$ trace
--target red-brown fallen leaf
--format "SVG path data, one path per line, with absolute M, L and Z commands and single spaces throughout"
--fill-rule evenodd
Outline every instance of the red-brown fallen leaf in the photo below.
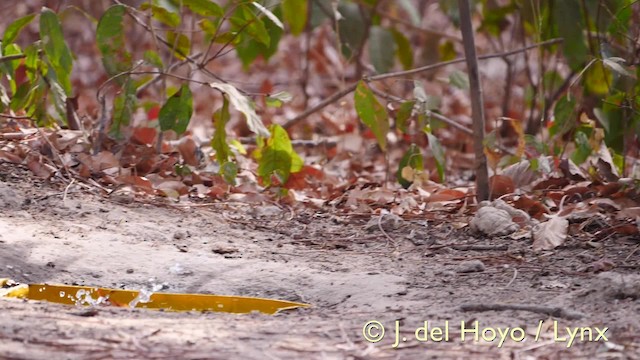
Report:
M 491 200 L 493 200 L 507 194 L 513 193 L 515 190 L 515 186 L 512 179 L 506 176 L 502 175 L 493 175 L 490 179 L 490 190 Z
M 539 220 L 543 219 L 543 214 L 549 213 L 548 209 L 539 201 L 523 195 L 518 198 L 514 201 L 514 206 L 517 208 L 527 212 L 531 216 Z
M 98 154 L 93 156 L 84 153 L 78 154 L 78 160 L 83 164 L 87 166 L 91 172 L 98 172 L 107 169 L 117 167 L 119 166 L 119 161 L 111 152 L 107 151 L 103 151 Z
M 538 190 L 557 189 L 561 189 L 568 185 L 570 183 L 568 179 L 564 178 L 549 178 L 538 183 L 533 187 L 533 191 Z
M 131 139 L 132 143 L 143 145 L 152 145 L 155 143 L 155 139 L 157 135 L 157 131 L 155 128 L 145 127 L 140 127 L 134 129 Z
M 594 197 L 596 195 L 596 191 L 590 187 L 584 186 L 574 186 L 566 189 L 563 195 L 566 195 L 568 200 L 574 200 L 582 201 L 582 200 Z
M 132 185 L 141 190 L 145 190 L 146 192 L 153 191 L 153 185 L 151 181 L 145 177 L 132 175 L 124 175 L 116 177 L 116 181 L 122 184 Z
M 2 150 L 0 150 L 0 160 L 3 160 L 11 163 L 18 164 L 22 163 L 23 159 L 19 156 L 10 152 Z
M 612 228 L 612 232 L 623 235 L 635 235 L 639 233 L 640 231 L 637 226 L 634 222 L 633 224 L 629 223 L 630 224 L 625 224 L 617 225 Z
M 324 172 L 312 166 L 306 165 L 299 172 L 291 173 L 284 187 L 289 189 L 300 190 L 304 190 L 309 188 L 311 184 L 310 180 L 314 179 L 320 182 L 324 177 Z
M 466 197 L 466 193 L 462 191 L 458 190 L 450 189 L 442 189 L 434 193 L 429 197 L 428 202 L 432 202 L 449 201 L 458 200 L 462 199 Z
M 616 193 L 619 192 L 623 185 L 618 182 L 612 182 L 607 184 L 597 185 L 596 187 L 599 196 L 603 197 L 607 197 L 611 196 Z
M 27 165 L 33 174 L 37 176 L 45 179 L 51 177 L 55 173 L 55 169 L 42 163 L 40 159 L 32 157 L 28 160 Z
M 207 193 L 208 196 L 215 199 L 220 199 L 225 197 L 229 192 L 229 186 L 227 185 L 221 184 L 217 184 L 211 187 L 210 187 Z
M 191 136 L 187 136 L 180 139 L 177 145 L 178 150 L 183 158 L 185 163 L 192 166 L 198 166 L 199 162 L 197 154 L 197 145 Z

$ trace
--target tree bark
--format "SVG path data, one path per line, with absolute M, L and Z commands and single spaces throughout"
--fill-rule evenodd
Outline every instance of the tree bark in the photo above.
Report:
M 460 23 L 467 66 L 469 76 L 470 94 L 472 110 L 473 132 L 475 160 L 476 190 L 476 197 L 478 201 L 488 200 L 489 196 L 489 185 L 487 164 L 487 160 L 484 152 L 485 122 L 483 98 L 481 84 L 479 76 L 477 56 L 475 47 L 474 32 L 471 20 L 470 0 L 458 0 L 460 16 Z

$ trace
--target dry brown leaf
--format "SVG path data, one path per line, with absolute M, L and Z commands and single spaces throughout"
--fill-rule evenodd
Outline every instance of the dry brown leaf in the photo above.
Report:
M 135 128 L 131 138 L 132 142 L 137 144 L 144 145 L 152 145 L 155 143 L 155 139 L 158 131 L 155 128 L 143 127 L 140 128 Z
M 10 152 L 4 150 L 0 150 L 0 160 L 6 161 L 11 163 L 18 164 L 22 163 L 22 158 Z
M 142 176 L 126 175 L 116 177 L 116 181 L 120 182 L 121 184 L 134 185 L 137 189 L 142 190 L 149 192 L 153 190 L 153 186 L 150 180 Z
M 563 244 L 567 237 L 569 223 L 568 220 L 561 216 L 556 215 L 550 216 L 549 220 L 534 227 L 532 231 L 533 239 L 533 251 L 551 250 Z
M 495 199 L 507 194 L 514 193 L 515 189 L 514 183 L 512 179 L 506 176 L 502 175 L 493 175 L 490 179 L 490 192 L 491 200 Z
M 54 174 L 56 170 L 50 166 L 42 163 L 40 159 L 32 157 L 28 160 L 27 165 L 34 175 L 45 179 L 50 177 Z
M 180 153 L 186 164 L 193 166 L 197 166 L 199 163 L 197 152 L 197 145 L 193 139 L 189 136 L 180 139 L 177 145 L 177 148 Z
M 429 198 L 428 202 L 436 202 L 449 201 L 464 199 L 467 194 L 459 190 L 449 189 L 443 189 L 431 194 Z
M 519 162 L 511 165 L 507 167 L 502 171 L 502 175 L 506 176 L 512 179 L 513 183 L 516 188 L 520 188 L 528 185 L 532 183 L 537 178 L 538 174 L 530 168 L 530 162 L 527 160 L 523 160 Z

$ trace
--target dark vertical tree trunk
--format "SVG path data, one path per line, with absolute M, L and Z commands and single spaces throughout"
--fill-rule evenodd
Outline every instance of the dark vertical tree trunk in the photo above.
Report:
M 484 151 L 484 147 L 483 142 L 485 134 L 485 127 L 484 106 L 481 85 L 479 75 L 477 57 L 475 46 L 474 35 L 471 19 L 470 0 L 458 0 L 459 4 L 460 20 L 462 34 L 469 77 L 472 112 L 475 161 L 476 187 L 476 196 L 478 201 L 488 200 L 489 196 L 489 187 L 487 161 Z

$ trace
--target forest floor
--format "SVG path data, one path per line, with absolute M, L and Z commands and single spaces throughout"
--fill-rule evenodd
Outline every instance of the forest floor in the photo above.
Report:
M 0 357 L 10 359 L 106 359 L 110 358 L 255 359 L 304 359 L 531 358 L 640 358 L 640 255 L 637 238 L 609 238 L 598 248 L 591 248 L 573 238 L 554 252 L 534 254 L 529 240 L 473 237 L 466 226 L 458 230 L 448 222 L 407 219 L 384 235 L 377 226 L 366 226 L 372 218 L 354 214 L 313 211 L 294 211 L 274 205 L 250 206 L 235 203 L 193 204 L 157 200 L 138 201 L 124 192 L 114 192 L 111 196 L 99 195 L 76 185 L 52 184 L 32 177 L 27 169 L 0 163 L 0 275 L 24 283 L 57 283 L 138 289 L 161 283 L 166 291 L 266 297 L 308 303 L 310 308 L 283 311 L 275 315 L 180 312 L 103 307 L 92 310 L 56 304 L 10 299 L 0 300 Z M 383 340 L 373 343 L 366 340 L 362 328 L 371 321 L 379 321 L 386 329 Z M 426 341 L 416 341 L 416 329 L 424 327 L 427 320 L 431 337 Z M 616 265 L 598 273 L 598 258 Z M 473 338 L 476 324 L 485 337 Z M 486 306 L 495 310 L 481 312 L 472 306 Z M 448 330 L 448 340 L 439 335 L 438 329 Z M 571 344 L 568 330 L 578 334 Z M 509 304 L 507 309 L 496 308 L 495 304 Z M 495 330 L 498 339 L 489 342 Z M 368 333 L 375 337 L 379 328 Z

